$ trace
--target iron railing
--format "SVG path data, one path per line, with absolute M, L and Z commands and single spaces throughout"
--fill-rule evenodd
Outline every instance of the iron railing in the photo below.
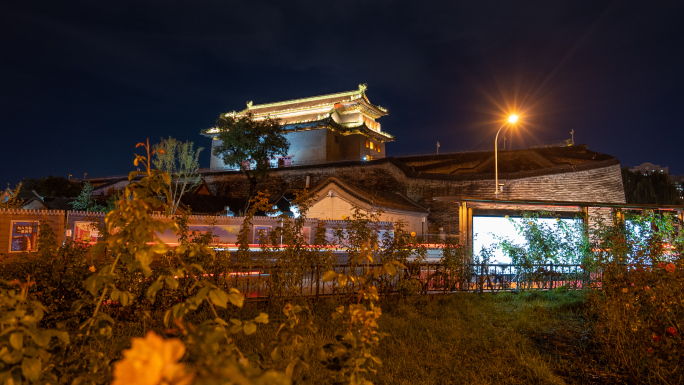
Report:
M 521 266 L 501 264 L 478 264 L 474 263 L 453 265 L 430 262 L 406 262 L 406 269 L 400 269 L 394 277 L 387 276 L 373 277 L 373 282 L 381 295 L 408 294 L 428 294 L 466 292 L 474 292 L 478 293 L 508 291 L 567 289 L 576 290 L 600 285 L 601 273 L 584 270 L 581 265 L 567 264 L 546 264 Z M 275 264 L 270 266 L 263 265 L 235 266 L 216 279 L 227 288 L 235 287 L 245 294 L 247 298 L 260 299 L 270 299 L 280 297 L 314 297 L 351 295 L 357 293 L 361 286 L 351 281 L 342 286 L 336 282 L 323 282 L 321 278 L 326 271 L 332 270 L 340 274 L 360 276 L 368 270 L 381 265 L 375 264 L 354 266 L 349 264 L 326 266 L 315 265 L 302 268 L 292 268 Z

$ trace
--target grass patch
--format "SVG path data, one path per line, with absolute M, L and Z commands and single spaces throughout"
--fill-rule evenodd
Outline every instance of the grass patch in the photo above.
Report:
M 584 316 L 584 296 L 582 292 L 551 292 L 537 292 L 482 294 L 469 293 L 432 297 L 413 297 L 403 300 L 389 300 L 379 303 L 384 312 L 379 322 L 381 331 L 389 334 L 382 342 L 376 354 L 384 363 L 378 373 L 367 377 L 376 384 L 546 384 L 627 383 L 627 379 L 609 371 L 599 359 L 590 337 L 589 328 Z M 236 335 L 236 342 L 246 356 L 261 355 L 266 365 L 282 369 L 288 364 L 270 361 L 270 351 L 266 341 L 271 340 L 284 318 L 280 307 L 247 302 L 244 308 L 228 312 L 225 316 L 244 319 L 253 318 L 261 311 L 269 312 L 271 323 L 259 327 L 257 332 L 252 336 Z M 333 341 L 337 325 L 330 316 L 339 303 L 329 300 L 309 304 L 309 315 L 319 327 L 318 333 L 306 337 L 320 346 Z M 294 383 L 305 384 L 331 383 L 327 371 L 315 359 L 309 369 L 297 372 Z M 142 328 L 129 328 L 119 331 L 119 338 L 128 339 L 134 334 L 143 334 Z M 147 326 L 162 331 L 162 325 L 151 321 Z M 200 322 L 206 316 L 199 312 L 191 322 Z
M 391 335 L 383 342 L 382 349 L 378 354 L 384 363 L 383 368 L 372 380 L 379 384 L 442 384 L 455 383 L 488 384 L 492 383 L 563 384 L 564 380 L 554 373 L 554 367 L 549 358 L 537 351 L 531 337 L 557 325 L 554 301 L 533 293 L 521 295 L 483 295 L 469 294 L 430 299 L 420 298 L 410 301 L 387 304 L 380 326 Z

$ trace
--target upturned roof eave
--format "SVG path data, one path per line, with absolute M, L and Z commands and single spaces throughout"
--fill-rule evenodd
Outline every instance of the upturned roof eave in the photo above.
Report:
M 363 97 L 347 101 L 334 101 L 321 105 L 305 106 L 288 110 L 276 111 L 259 111 L 259 109 L 270 108 L 270 106 L 265 107 L 259 106 L 254 106 L 235 113 L 235 116 L 246 116 L 251 113 L 255 117 L 260 118 L 265 117 L 276 116 L 281 113 L 289 113 L 304 112 L 308 110 L 320 109 L 325 107 L 327 105 L 329 108 L 328 115 L 338 110 L 346 110 L 346 106 L 335 108 L 335 105 L 340 104 L 346 104 L 351 105 L 351 109 L 359 107 L 366 110 L 366 113 L 374 118 L 379 118 L 389 114 L 387 110 L 381 106 L 370 103 L 364 94 Z M 232 112 L 224 113 L 224 115 L 232 114 Z M 297 101 L 290 104 L 302 103 Z
M 343 126 L 345 125 L 340 124 L 329 118 L 326 118 L 326 124 L 331 128 L 342 132 L 343 135 L 348 135 L 357 133 L 362 134 L 367 134 L 379 138 L 384 141 L 389 142 L 394 141 L 394 136 L 385 132 L 380 131 L 380 132 L 374 130 L 369 127 L 364 123 L 358 126 L 348 127 Z
M 311 97 L 294 99 L 276 102 L 252 105 L 249 101 L 247 108 L 244 109 L 238 112 L 233 112 L 223 113 L 226 114 L 245 115 L 249 113 L 252 113 L 256 115 L 268 115 L 270 112 L 259 112 L 259 110 L 274 107 L 285 106 L 293 104 L 312 102 L 319 100 L 332 99 L 336 98 L 341 99 L 351 96 L 358 96 L 358 97 L 348 101 L 344 101 L 343 103 L 357 102 L 362 102 L 368 107 L 374 109 L 379 116 L 383 116 L 388 114 L 387 110 L 381 106 L 372 104 L 369 100 L 365 92 L 367 88 L 365 84 L 360 84 L 357 90 L 315 96 Z M 332 101 L 328 103 L 332 106 L 343 101 Z M 299 109 L 304 110 L 310 108 L 312 106 L 306 106 Z
M 378 105 L 376 105 L 368 101 L 364 94 L 363 98 L 353 100 L 348 102 L 344 102 L 344 104 L 349 104 L 354 103 L 368 109 L 372 110 L 376 118 L 388 115 L 390 113 L 386 109 Z M 340 108 L 344 110 L 344 106 Z M 341 109 L 338 108 L 334 110 Z
M 254 105 L 239 112 L 236 114 L 240 114 L 259 109 L 284 105 L 307 102 L 326 99 L 338 97 L 342 98 L 343 97 L 355 95 L 359 94 L 363 94 L 366 90 L 360 88 L 356 90 L 330 94 L 314 96 L 305 98 L 293 99 L 284 101 L 261 104 Z

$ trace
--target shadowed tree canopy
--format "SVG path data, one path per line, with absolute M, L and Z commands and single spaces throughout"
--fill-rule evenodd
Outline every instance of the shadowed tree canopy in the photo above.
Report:
M 252 114 L 242 117 L 237 117 L 231 114 L 227 116 L 223 115 L 219 117 L 215 127 L 219 130 L 218 138 L 223 142 L 214 148 L 213 153 L 222 159 L 225 164 L 232 167 L 239 167 L 240 171 L 247 177 L 250 183 L 250 198 L 254 196 L 256 185 L 258 179 L 267 177 L 270 166 L 270 159 L 279 155 L 286 156 L 289 149 L 289 143 L 282 132 L 282 128 L 278 119 L 267 118 L 263 119 L 253 119 Z
M 82 187 L 80 183 L 68 180 L 62 177 L 55 177 L 51 175 L 39 179 L 29 178 L 22 180 L 22 191 L 28 192 L 35 190 L 39 195 L 47 197 L 76 197 L 81 193 Z
M 624 167 L 622 170 L 623 183 L 625 191 L 626 203 L 635 204 L 677 205 L 682 204 L 675 186 L 670 180 L 668 174 L 655 172 L 644 175 L 640 173 L 635 173 Z

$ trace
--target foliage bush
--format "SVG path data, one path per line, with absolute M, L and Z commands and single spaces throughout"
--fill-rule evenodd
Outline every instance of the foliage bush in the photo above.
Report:
M 544 264 L 579 264 L 584 279 L 571 278 L 570 282 L 594 282 L 587 290 L 586 308 L 592 324 L 594 340 L 601 348 L 608 361 L 637 381 L 677 384 L 684 382 L 681 368 L 684 363 L 684 341 L 681 328 L 684 324 L 684 239 L 681 234 L 682 222 L 672 214 L 647 211 L 637 215 L 616 211 L 610 221 L 592 217 L 594 225 L 581 231 L 575 230 L 584 224 L 567 225 L 560 221 L 553 227 L 538 222 L 539 215 L 524 214 L 522 220 L 514 222 L 519 233 L 525 237 L 527 243 L 520 245 L 504 239 L 498 244 L 509 256 L 525 278 L 529 287 L 549 273 L 538 268 Z M 556 279 L 568 279 L 565 275 Z
M 607 224 L 603 223 L 594 231 L 593 242 L 595 266 L 602 274 L 601 285 L 594 288 L 588 298 L 589 308 L 595 323 L 596 338 L 609 359 L 635 378 L 650 382 L 678 384 L 684 382 L 684 376 L 681 369 L 684 362 L 684 342 L 682 335 L 684 324 L 684 262 L 682 255 L 684 244 L 680 231 L 677 227 L 682 225 L 672 215 L 647 212 L 627 224 L 621 216 L 616 216 L 614 223 Z
M 234 255 L 210 249 L 211 234 L 189 234 L 186 217 L 180 216 L 170 222 L 156 219 L 149 214 L 163 206 L 167 211 L 169 174 L 150 168 L 150 144 L 141 144 L 148 154 L 136 157 L 135 164 L 145 166 L 145 172 L 130 172 L 128 185 L 112 211 L 106 217 L 102 240 L 91 248 L 80 243 L 59 247 L 48 225 L 42 224 L 36 253 L 24 255 L 3 269 L 0 296 L 0 383 L 12 384 L 46 382 L 60 383 L 169 384 L 211 384 L 218 383 L 289 384 L 296 373 L 303 371 L 313 362 L 325 363 L 329 380 L 355 384 L 369 383 L 365 378 L 382 364 L 373 352 L 384 335 L 378 329 L 377 321 L 381 314 L 377 282 L 392 282 L 386 276 L 396 274 L 404 266 L 377 248 L 376 217 L 359 212 L 336 232 L 335 242 L 345 250 L 349 267 L 343 271 L 331 270 L 337 261 L 328 246 L 324 226 L 315 229 L 314 245 L 307 245 L 302 236 L 303 219 L 282 218 L 280 227 L 262 236 L 260 253 L 255 256 L 250 252 L 247 239 L 251 218 L 266 204 L 262 193 L 253 200 L 238 238 L 238 250 Z M 257 315 L 235 311 L 243 306 L 246 295 L 236 288 L 243 282 L 230 276 L 236 267 L 248 269 L 256 263 L 272 272 L 264 282 L 270 297 L 282 304 L 282 322 L 275 335 L 261 342 L 271 350 L 270 357 L 243 354 L 235 340 L 255 336 L 260 324 L 269 323 L 269 315 L 260 311 Z M 291 298 L 301 294 L 302 268 L 317 265 L 320 278 L 347 299 L 334 309 L 331 321 L 339 326 L 333 342 L 324 344 L 314 337 L 317 328 L 308 315 L 306 305 L 290 303 Z M 115 335 L 127 324 L 143 325 L 137 333 L 132 333 L 123 346 L 110 346 Z M 179 246 L 172 250 L 157 237 L 169 228 L 179 235 Z M 406 253 L 403 247 L 393 249 L 397 253 Z M 53 318 L 43 317 L 48 310 Z
M 382 311 L 378 303 L 383 293 L 395 292 L 405 297 L 437 290 L 450 291 L 467 290 L 489 260 L 491 249 L 472 257 L 455 239 L 442 239 L 442 264 L 426 270 L 427 248 L 399 222 L 391 231 L 378 222 L 379 213 L 356 211 L 332 231 L 332 240 L 322 222 L 312 230 L 310 243 L 304 237 L 305 218 L 280 217 L 279 226 L 260 236 L 258 253 L 250 249 L 251 222 L 258 211 L 270 211 L 266 193 L 255 194 L 240 230 L 235 254 L 211 249 L 212 233 L 194 234 L 189 231 L 187 216 L 177 215 L 170 223 L 149 215 L 154 210 L 167 207 L 170 175 L 150 168 L 150 144 L 141 145 L 148 150 L 146 156 L 137 156 L 134 163 L 143 165 L 146 171 L 130 173 L 128 186 L 106 218 L 102 240 L 93 247 L 77 243 L 60 246 L 47 223 L 41 223 L 37 251 L 4 263 L 0 272 L 0 383 L 58 383 L 209 384 L 220 383 L 287 384 L 302 378 L 312 365 L 323 366 L 326 372 L 317 380 L 356 384 L 368 383 L 382 364 L 377 350 L 385 333 L 380 330 Z M 619 211 L 611 222 L 588 229 L 582 221 L 544 225 L 535 214 L 514 223 L 528 243 L 519 245 L 502 239 L 498 247 L 508 253 L 529 289 L 547 273 L 538 270 L 540 265 L 576 264 L 580 268 L 562 278 L 570 282 L 596 281 L 587 291 L 586 303 L 596 342 L 608 360 L 640 382 L 682 383 L 684 303 L 684 241 L 680 233 L 681 223 L 670 215 L 647 212 L 628 223 Z M 336 326 L 328 339 L 319 338 L 317 320 L 302 297 L 310 294 L 301 282 L 315 281 L 317 294 L 332 296 L 330 323 Z M 244 311 L 245 298 L 261 294 L 282 311 L 270 315 L 255 308 Z M 179 246 L 172 250 L 156 236 L 169 228 L 178 234 Z M 261 353 L 243 351 L 241 340 L 256 339 Z M 272 336 L 262 333 L 263 325 L 275 321 L 280 324 Z M 304 194 L 294 202 L 306 213 L 307 198 Z M 566 285 L 551 292 L 550 297 L 568 289 Z M 259 270 L 259 277 L 238 274 Z M 524 294 L 529 301 L 540 293 Z M 473 262 L 481 264 L 478 272 L 473 267 Z

